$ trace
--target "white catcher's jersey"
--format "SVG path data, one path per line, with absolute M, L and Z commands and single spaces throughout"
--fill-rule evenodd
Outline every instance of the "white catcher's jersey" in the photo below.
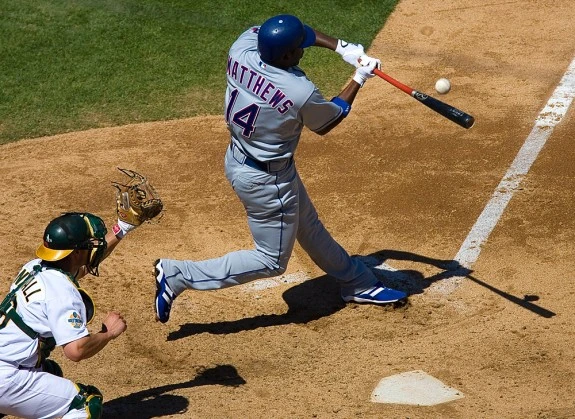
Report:
M 227 66 L 227 88 L 225 98 L 225 117 L 234 142 L 252 157 L 260 161 L 268 161 L 292 157 L 295 151 L 304 125 L 313 131 L 319 131 L 337 119 L 343 110 L 337 105 L 325 99 L 316 87 L 299 67 L 291 67 L 287 71 L 266 64 L 261 61 L 257 49 L 257 33 L 260 27 L 252 27 L 243 33 L 230 48 Z
M 69 278 L 63 273 L 57 270 L 43 268 L 25 289 L 20 289 L 16 294 L 16 311 L 30 328 L 45 338 L 53 337 L 59 346 L 89 335 L 86 325 L 86 310 L 81 295 Z M 38 359 L 38 339 L 32 339 L 9 319 L 0 318 L 0 361 L 17 366 L 30 368 L 34 367 Z M 41 263 L 41 259 L 34 259 L 22 267 L 29 272 L 33 272 L 33 267 Z M 13 283 L 11 290 L 15 287 Z

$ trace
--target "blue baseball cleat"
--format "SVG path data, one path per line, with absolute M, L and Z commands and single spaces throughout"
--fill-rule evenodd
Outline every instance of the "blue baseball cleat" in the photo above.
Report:
M 375 304 L 383 304 L 394 303 L 406 300 L 407 294 L 401 291 L 386 287 L 380 283 L 362 292 L 351 295 L 342 295 L 343 300 L 346 302 L 366 303 Z
M 167 283 L 161 263 L 161 259 L 159 259 L 154 262 L 156 285 L 155 305 L 156 319 L 162 323 L 166 323 L 169 319 L 172 304 L 176 296 Z

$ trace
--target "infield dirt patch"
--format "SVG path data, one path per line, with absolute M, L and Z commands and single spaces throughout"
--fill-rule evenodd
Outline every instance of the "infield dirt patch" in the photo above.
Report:
M 0 172 L 4 181 L 0 211 L 2 292 L 23 263 L 31 259 L 47 222 L 64 210 L 90 211 L 103 217 L 110 226 L 114 221 L 114 190 L 107 180 L 118 180 L 117 166 L 138 170 L 149 177 L 165 201 L 165 215 L 159 223 L 145 225 L 129 235 L 102 267 L 100 278 L 86 277 L 82 283 L 96 301 L 99 318 L 112 309 L 121 311 L 127 319 L 128 331 L 94 358 L 75 364 L 64 359 L 60 349 L 53 354 L 71 380 L 96 385 L 105 394 L 105 418 L 448 418 L 575 418 L 574 350 L 575 191 L 575 123 L 572 109 L 553 133 L 482 250 L 471 276 L 450 294 L 432 293 L 429 286 L 444 279 L 457 251 L 530 132 L 536 118 L 575 55 L 575 9 L 571 0 L 496 1 L 483 4 L 468 0 L 421 1 L 402 0 L 368 51 L 382 60 L 384 70 L 402 82 L 432 95 L 436 78 L 449 77 L 453 90 L 439 98 L 474 115 L 477 121 L 472 130 L 463 130 L 377 77 L 365 84 L 348 119 L 325 138 L 305 131 L 296 158 L 299 171 L 325 225 L 345 248 L 378 266 L 384 263 L 399 271 L 394 274 L 378 270 L 389 283 L 412 293 L 409 306 L 398 309 L 342 304 L 334 281 L 319 271 L 297 246 L 284 281 L 261 289 L 245 286 L 213 292 L 185 292 L 176 300 L 169 324 L 154 322 L 152 262 L 158 257 L 205 259 L 252 245 L 243 209 L 223 175 L 223 158 L 229 139 L 222 116 L 126 126 L 23 141 L 0 147 Z M 369 402 L 372 390 L 383 377 L 419 369 L 462 392 L 463 398 L 435 406 L 409 406 Z M 317 28 L 336 35 L 334 28 Z

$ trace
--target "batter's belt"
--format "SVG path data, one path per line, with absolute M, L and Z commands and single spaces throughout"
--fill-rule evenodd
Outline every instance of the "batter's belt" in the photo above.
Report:
M 253 168 L 259 170 L 269 173 L 281 171 L 289 167 L 293 160 L 293 157 L 269 161 L 265 162 L 259 161 L 249 156 L 244 152 L 237 146 L 231 141 L 230 146 L 234 159 L 239 163 Z

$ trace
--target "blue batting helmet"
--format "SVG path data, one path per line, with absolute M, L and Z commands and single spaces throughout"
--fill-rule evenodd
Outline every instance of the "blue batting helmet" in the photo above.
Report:
M 264 22 L 261 26 L 258 33 L 258 49 L 261 59 L 266 62 L 272 63 L 280 58 L 285 54 L 297 48 L 305 48 L 314 44 L 316 39 L 315 33 L 312 28 L 304 24 L 296 17 L 292 15 L 279 15 L 271 18 Z

